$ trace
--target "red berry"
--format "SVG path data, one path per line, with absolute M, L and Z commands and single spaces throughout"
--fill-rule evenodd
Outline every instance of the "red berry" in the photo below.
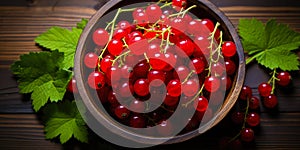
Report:
M 222 76 L 225 71 L 226 73 L 225 65 L 219 62 L 215 62 L 217 63 L 213 63 L 211 67 L 211 71 L 213 75 L 218 76 Z
M 129 38 L 135 37 L 138 36 L 142 37 L 143 36 L 142 32 L 138 31 L 134 31 L 129 34 Z
M 234 74 L 236 70 L 236 66 L 234 62 L 232 60 L 228 59 L 224 61 L 226 62 L 225 63 L 226 71 L 227 75 L 233 75 Z
M 250 128 L 245 128 L 241 130 L 241 132 L 240 136 L 241 140 L 246 142 L 250 142 L 254 140 L 254 131 Z
M 154 23 L 159 20 L 161 15 L 162 15 L 162 11 L 160 7 L 156 4 L 152 4 L 148 6 L 145 11 L 147 15 L 150 22 L 150 23 Z
M 159 43 L 155 42 L 150 42 L 147 50 L 146 53 L 148 56 L 154 56 L 155 53 L 160 52 L 161 49 Z
M 146 60 L 144 60 L 135 65 L 133 69 L 133 73 L 136 78 L 147 78 L 149 69 L 150 69 L 150 67 L 149 62 L 148 64 Z
M 248 86 L 243 86 L 240 94 L 239 97 L 241 100 L 247 100 L 247 99 L 252 97 L 252 89 Z
M 247 115 L 247 117 L 246 121 L 249 126 L 253 127 L 257 126 L 260 122 L 260 118 L 259 114 L 258 114 L 254 112 L 250 113 Z
M 128 118 L 129 114 L 130 116 L 130 111 L 124 106 L 122 105 L 120 105 L 116 107 L 114 111 L 115 115 L 120 119 L 124 119 Z
M 228 76 L 225 76 L 221 77 L 221 80 L 222 86 L 225 86 L 225 90 L 229 90 L 230 89 L 232 85 L 232 81 L 230 77 Z
M 187 77 L 190 71 L 186 66 L 182 65 L 181 65 L 177 67 L 176 67 L 174 72 L 173 73 L 174 78 L 177 79 L 181 80 L 182 81 Z
M 141 96 L 145 96 L 149 94 L 149 83 L 147 79 L 138 79 L 134 84 L 134 90 L 137 95 Z
M 193 96 L 198 92 L 199 88 L 199 83 L 192 79 L 190 79 L 186 81 L 182 86 L 183 86 L 183 91 L 182 89 L 183 94 L 185 94 L 187 96 Z
M 188 32 L 189 33 L 193 35 L 197 35 L 201 34 L 201 30 L 199 30 L 201 27 L 201 22 L 198 20 L 194 19 L 194 20 L 189 21 L 187 30 Z
M 144 12 L 144 9 L 142 8 L 136 8 L 132 13 L 133 18 L 135 18 L 136 17 L 138 13 L 143 12 Z
M 148 22 L 148 15 L 143 11 L 144 12 L 139 12 L 134 15 L 136 16 L 133 16 L 134 20 L 136 20 L 137 24 L 141 25 L 147 22 Z
M 253 109 L 258 109 L 260 104 L 259 101 L 260 100 L 256 97 L 252 96 L 249 102 L 249 108 L 255 110 Z
M 112 66 L 108 68 L 105 75 L 106 75 L 107 81 L 107 83 L 110 83 L 110 85 L 116 84 L 121 78 L 121 72 L 120 68 L 113 66 Z
M 145 49 L 147 49 L 149 47 L 149 43 L 148 43 L 147 39 L 146 39 L 141 36 L 135 36 L 130 38 L 129 37 L 128 43 L 127 43 L 129 47 L 129 48 L 133 54 L 137 55 L 141 55 L 145 53 L 146 52 Z
M 133 74 L 133 68 L 127 65 L 126 65 L 122 66 L 123 67 L 119 70 L 121 70 L 121 77 L 127 79 L 129 79 Z
M 130 116 L 129 124 L 131 127 L 136 128 L 144 128 L 146 125 L 146 120 L 144 116 L 137 114 L 133 115 L 131 118 Z
M 171 71 L 176 64 L 177 60 L 177 59 L 171 52 L 167 51 L 164 55 L 164 60 L 167 64 L 165 68 L 162 70 L 167 71 Z
M 95 89 L 99 89 L 103 87 L 105 84 L 105 77 L 103 73 L 97 71 L 93 71 L 93 72 L 89 74 L 88 79 L 88 84 L 91 88 Z
M 119 28 L 115 30 L 113 34 L 113 38 L 115 39 L 122 40 L 122 38 L 125 38 L 125 40 L 128 40 L 129 36 L 128 34 L 129 34 L 126 29 Z
M 125 30 L 126 30 L 127 33 L 130 33 L 132 30 L 131 24 L 127 21 L 122 20 L 124 21 L 119 21 L 117 25 L 118 27 L 119 28 Z
M 211 92 L 215 92 L 219 89 L 220 85 L 220 79 L 214 76 L 209 76 L 211 77 L 206 78 L 204 82 L 204 87 L 207 91 L 213 93 Z
M 180 10 L 181 8 L 185 8 L 187 4 L 187 0 L 172 0 L 172 4 L 174 8 L 175 7 L 176 10 Z
M 175 18 L 173 18 L 170 23 L 170 25 L 172 28 L 172 33 L 175 33 L 173 34 L 178 35 L 184 33 L 186 29 L 187 28 L 184 20 L 182 19 L 184 18 L 177 17 Z
M 170 96 L 170 94 L 168 92 L 164 100 L 164 104 L 168 106 L 174 106 L 178 103 L 179 99 L 180 98 L 176 97 Z
M 243 123 L 245 115 L 243 112 L 233 112 L 231 115 L 231 119 L 233 122 L 234 123 L 238 125 Z
M 277 97 L 273 94 L 271 94 L 266 97 L 265 98 L 264 96 L 263 103 L 266 108 L 270 108 L 270 109 L 275 107 L 276 106 L 278 102 Z
M 121 40 L 117 39 L 113 39 L 108 43 L 108 47 L 107 48 L 110 54 L 112 54 L 114 56 L 120 55 L 123 49 L 123 44 Z
M 119 91 L 120 96 L 124 97 L 128 97 L 132 96 L 132 92 L 134 91 L 133 88 L 133 86 L 127 82 L 124 82 L 120 84 L 118 89 Z
M 135 112 L 140 113 L 144 112 L 146 108 L 146 104 L 143 102 L 138 100 L 134 100 L 130 103 L 129 108 L 130 110 Z
M 291 76 L 288 72 L 284 71 L 279 73 L 275 76 L 280 80 L 277 80 L 276 83 L 281 86 L 287 86 L 291 81 Z
M 86 54 L 84 58 L 84 63 L 86 67 L 91 68 L 96 68 L 97 66 L 98 59 L 98 55 L 93 52 L 90 52 Z
M 208 100 L 203 96 L 199 96 L 198 99 L 197 98 L 194 102 L 194 108 L 199 112 L 205 112 L 207 110 L 208 106 Z
M 266 82 L 262 83 L 258 86 L 258 91 L 259 93 L 262 97 L 266 97 L 270 95 L 272 91 L 272 86 L 268 83 L 264 83 Z
M 106 73 L 106 71 L 107 71 L 110 66 L 111 68 L 114 58 L 114 56 L 110 55 L 106 55 L 102 60 L 101 58 L 100 64 L 100 68 L 102 72 Z
M 209 36 L 212 31 L 213 33 L 213 31 L 215 27 L 214 28 L 214 23 L 209 19 L 205 18 L 207 19 L 202 19 L 201 22 L 202 27 L 200 28 L 201 32 L 201 35 L 205 36 Z
M 181 56 L 184 57 L 185 55 L 190 56 L 194 53 L 194 48 L 195 50 L 194 43 L 188 38 L 184 39 L 180 39 L 179 41 L 177 41 L 176 45 L 177 45 L 176 49 L 176 53 Z
M 78 93 L 78 90 L 76 85 L 76 81 L 74 77 L 69 81 L 67 88 L 68 91 L 74 93 Z
M 115 106 L 119 105 L 119 102 L 116 95 L 116 92 L 113 92 L 113 90 L 110 90 L 107 97 L 107 101 L 111 104 L 109 105 Z
M 109 35 L 107 31 L 105 29 L 99 28 L 95 31 L 94 30 L 93 36 L 92 38 L 95 44 L 99 46 L 103 46 L 107 43 L 109 39 Z
M 152 70 L 150 71 L 149 71 L 148 75 L 148 79 L 151 86 L 155 86 L 156 87 L 160 86 L 164 83 L 165 79 L 165 73 L 163 71 L 157 70 Z
M 152 69 L 159 70 L 163 70 L 166 66 L 167 68 L 167 63 L 163 60 L 165 60 L 165 55 L 162 53 L 158 52 L 157 51 L 154 55 L 149 58 L 149 62 L 152 68 Z
M 196 46 L 194 54 L 194 56 L 196 52 L 196 56 L 194 57 L 198 57 L 200 55 L 201 57 L 201 54 L 204 55 L 208 56 L 210 53 L 210 48 L 209 50 L 210 42 L 211 41 L 207 40 L 209 39 L 201 35 L 196 35 L 198 36 L 195 36 L 194 40 L 193 40 Z
M 176 80 L 172 80 L 168 83 L 167 87 L 167 90 L 170 96 L 177 97 L 181 95 L 181 85 L 180 81 L 175 79 Z
M 195 70 L 197 74 L 199 74 L 203 72 L 205 68 L 206 65 L 203 59 L 199 58 L 193 58 L 191 61 L 190 65 L 188 66 L 190 66 L 190 70 Z
M 227 41 L 223 43 L 222 48 L 222 52 L 225 57 L 231 57 L 236 54 L 236 45 L 231 41 Z

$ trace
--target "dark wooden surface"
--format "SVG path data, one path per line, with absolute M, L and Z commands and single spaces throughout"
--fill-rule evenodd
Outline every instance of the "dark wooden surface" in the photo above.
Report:
M 33 111 L 28 96 L 19 94 L 16 81 L 9 69 L 10 64 L 14 61 L 18 59 L 20 54 L 24 54 L 30 51 L 40 51 L 39 47 L 36 46 L 33 40 L 36 36 L 45 31 L 53 25 L 69 28 L 73 26 L 83 18 L 89 18 L 95 13 L 97 8 L 102 5 L 103 1 L 89 0 L 59 0 L 55 1 L 41 0 L 11 0 L 9 1 L 0 1 L 0 149 L 63 149 L 86 148 L 92 149 L 102 147 L 119 149 L 119 147 L 110 144 L 96 137 L 95 136 L 89 145 L 81 144 L 74 142 L 70 142 L 62 146 L 55 141 L 45 140 L 44 135 L 43 126 L 40 122 L 37 115 Z M 257 149 L 300 149 L 300 72 L 296 71 L 292 73 L 293 77 L 293 84 L 291 88 L 277 90 L 279 102 L 279 108 L 275 111 L 268 111 L 261 107 L 261 124 L 256 134 L 256 138 L 255 142 L 245 146 L 244 148 Z M 238 19 L 255 17 L 263 21 L 266 21 L 271 18 L 275 18 L 280 22 L 288 24 L 294 29 L 300 32 L 300 3 L 296 0 L 254 0 L 250 1 L 232 0 L 221 1 L 219 0 L 212 0 L 229 18 L 236 27 L 238 23 Z M 154 149 L 166 149 L 178 147 L 201 148 L 217 148 L 218 139 L 223 135 L 222 127 L 218 126 L 207 133 L 189 141 L 173 145 L 159 146 Z M 249 65 L 247 71 L 245 84 L 253 88 L 254 95 L 258 95 L 257 90 L 257 86 L 260 82 L 268 80 L 268 74 L 263 69 L 256 65 Z

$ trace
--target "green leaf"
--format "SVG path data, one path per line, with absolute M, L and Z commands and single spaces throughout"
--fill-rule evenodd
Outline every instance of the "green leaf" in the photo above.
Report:
M 295 53 L 287 52 L 289 51 L 284 51 L 277 49 L 273 49 L 275 50 L 270 50 L 264 51 L 261 53 L 260 54 L 262 55 L 257 55 L 256 60 L 261 64 L 271 69 L 278 68 L 279 68 L 282 70 L 298 70 L 299 63 L 298 58 L 298 57 Z M 277 63 L 274 63 L 275 62 Z
M 88 19 L 83 18 L 80 23 L 79 21 L 77 24 L 77 28 L 80 29 L 84 29 L 88 21 Z
M 44 51 L 44 52 L 32 53 L 21 55 L 20 60 L 11 65 L 11 69 L 18 78 L 20 93 L 32 93 L 31 98 L 33 101 L 33 107 L 35 111 L 37 111 L 48 102 L 49 98 L 51 102 L 56 102 L 63 99 L 63 97 L 66 91 L 66 88 L 72 76 L 72 72 L 70 71 L 61 69 L 62 64 L 64 60 L 64 54 L 57 51 L 49 52 Z
M 269 20 L 265 25 L 260 21 L 256 19 L 240 19 L 239 25 L 238 27 L 239 33 L 242 39 L 242 43 L 245 50 L 248 54 L 250 56 L 249 60 L 256 59 L 258 63 L 268 68 L 273 69 L 278 68 L 285 71 L 298 70 L 299 62 L 298 58 L 296 54 L 291 51 L 296 50 L 300 45 L 300 33 L 295 32 L 286 25 L 278 23 L 273 19 Z
M 39 44 L 41 46 L 51 50 L 57 50 L 60 52 L 64 52 L 64 59 L 63 66 L 65 69 L 69 69 L 69 68 L 74 66 L 74 56 L 79 38 L 82 31 L 82 29 L 74 28 L 70 31 L 70 30 L 59 27 L 54 26 L 44 33 L 43 33 L 36 38 L 35 37 L 35 42 Z
M 81 116 L 76 106 L 75 100 L 71 102 L 67 100 L 66 101 L 55 103 L 48 104 L 43 111 L 45 116 L 45 122 L 46 120 L 45 126 L 46 138 L 48 139 L 52 139 L 58 137 L 59 137 L 60 141 L 62 144 L 68 141 L 70 138 L 74 137 L 79 141 L 87 143 L 88 141 L 88 133 L 87 128 L 84 121 Z
M 265 27 L 263 23 L 255 19 L 240 19 L 238 29 L 239 31 L 239 35 L 243 38 L 241 39 L 246 39 L 242 41 L 245 51 L 247 52 L 255 50 L 261 50 L 266 48 L 267 43 L 265 43 L 266 39 L 266 36 L 264 31 L 265 29 Z

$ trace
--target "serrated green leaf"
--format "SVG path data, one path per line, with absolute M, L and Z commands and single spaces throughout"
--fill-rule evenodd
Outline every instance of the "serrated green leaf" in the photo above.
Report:
M 253 60 L 251 57 L 255 58 L 259 64 L 271 69 L 275 69 L 278 68 L 282 70 L 287 71 L 298 70 L 299 62 L 298 57 L 291 51 L 297 49 L 300 45 L 300 34 L 296 32 L 291 29 L 286 25 L 278 23 L 273 19 L 268 21 L 265 26 L 261 21 L 259 21 L 256 19 L 241 19 L 239 25 L 238 30 L 239 28 L 239 33 L 242 39 L 242 43 L 246 52 L 247 52 L 251 59 L 249 60 Z
M 61 69 L 61 65 L 63 61 L 64 57 L 63 53 L 56 51 L 51 52 L 42 52 L 25 54 L 20 57 L 20 60 L 15 62 L 11 67 L 11 69 L 18 78 L 20 93 L 32 93 L 31 98 L 33 101 L 33 107 L 36 112 L 49 101 L 48 100 L 56 102 L 62 99 L 66 91 L 66 87 L 68 84 L 72 76 L 72 72 L 65 70 Z
M 272 19 L 267 22 L 266 25 L 265 31 L 268 37 L 268 41 L 267 46 L 268 44 L 268 49 L 270 49 L 274 48 L 278 49 L 278 47 L 285 47 L 286 50 L 293 50 L 297 49 L 300 45 L 300 34 L 294 31 L 284 24 L 277 23 L 276 20 Z
M 259 63 L 264 66 L 271 69 L 280 68 L 283 70 L 288 71 L 294 70 L 298 70 L 299 64 L 298 56 L 296 54 L 288 52 L 289 51 L 284 51 L 276 49 L 275 50 L 271 50 L 263 51 L 260 56 L 259 54 L 256 58 Z M 275 62 L 277 63 L 274 63 Z
M 250 52 L 254 50 L 262 50 L 266 48 L 267 47 L 267 43 L 265 43 L 266 39 L 265 30 L 264 32 L 265 28 L 264 24 L 256 19 L 240 19 L 238 28 L 240 36 L 243 38 L 241 39 L 245 39 L 247 40 L 243 40 L 242 43 L 246 52 Z
M 57 50 L 60 52 L 64 52 L 65 54 L 65 58 L 63 63 L 63 67 L 66 69 L 70 69 L 69 68 L 74 66 L 74 56 L 79 38 L 82 31 L 82 29 L 74 28 L 70 31 L 70 30 L 59 27 L 54 26 L 44 33 L 43 33 L 36 38 L 35 37 L 35 42 L 39 44 L 41 46 L 51 50 Z
M 88 141 L 87 134 L 88 136 L 87 128 L 78 110 L 74 101 L 71 102 L 66 100 L 66 101 L 58 103 L 52 103 L 47 105 L 44 110 L 45 117 L 46 123 L 45 132 L 46 130 L 46 138 L 48 139 L 52 139 L 58 137 L 60 138 L 60 142 L 63 143 L 67 142 L 70 138 L 74 136 L 77 139 L 82 142 L 86 142 Z

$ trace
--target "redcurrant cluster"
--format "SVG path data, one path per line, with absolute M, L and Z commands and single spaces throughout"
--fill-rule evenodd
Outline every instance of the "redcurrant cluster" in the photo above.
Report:
M 241 148 L 242 142 L 246 142 L 246 143 L 254 141 L 254 133 L 255 129 L 260 123 L 260 116 L 259 114 L 260 102 L 259 98 L 252 95 L 252 89 L 248 86 L 244 86 L 239 96 L 239 100 L 237 103 L 237 111 L 233 111 L 230 116 L 233 123 L 237 125 L 241 125 L 241 129 L 235 137 L 231 138 L 223 138 L 220 143 L 223 149 L 224 148 L 237 149 Z M 258 85 L 258 91 L 261 98 L 263 104 L 265 108 L 270 109 L 274 109 L 278 103 L 277 98 L 274 92 L 276 85 L 283 86 L 288 86 L 291 82 L 291 76 L 288 72 L 284 71 L 278 73 L 274 69 L 272 76 L 268 82 L 264 82 Z
M 220 23 L 214 23 L 211 19 L 205 18 L 199 19 L 189 13 L 189 11 L 197 6 L 191 5 L 185 0 L 173 0 L 172 2 L 164 1 L 160 1 L 156 3 L 152 3 L 144 7 L 125 9 L 119 8 L 111 22 L 109 22 L 105 28 L 101 27 L 94 30 L 91 37 L 96 51 L 86 53 L 84 59 L 84 66 L 92 70 L 87 76 L 87 85 L 98 92 L 98 96 L 108 113 L 116 120 L 125 125 L 136 128 L 144 128 L 154 126 L 160 126 L 157 132 L 163 135 L 170 135 L 175 125 L 167 120 L 178 107 L 183 107 L 187 109 L 194 109 L 195 113 L 192 118 L 187 119 L 189 122 L 184 131 L 196 130 L 199 126 L 205 111 L 205 115 L 213 115 L 213 110 L 208 106 L 209 102 L 213 105 L 222 105 L 223 101 L 222 97 L 213 101 L 210 100 L 211 95 L 221 95 L 230 91 L 236 71 L 236 45 L 231 41 L 223 41 L 223 32 L 218 28 Z M 130 14 L 133 20 L 120 20 L 119 15 L 123 13 Z M 179 106 L 179 100 L 183 100 L 182 105 Z M 158 108 L 148 112 L 152 107 Z
M 276 85 L 276 84 L 283 87 L 288 86 L 291 82 L 291 76 L 289 73 L 289 72 L 284 71 L 277 73 L 275 68 L 272 74 L 272 76 L 268 82 L 264 82 L 259 85 L 258 87 L 258 91 L 263 100 L 264 101 L 262 101 L 265 107 L 271 109 L 277 106 L 278 102 L 277 97 L 274 93 L 274 92 Z

